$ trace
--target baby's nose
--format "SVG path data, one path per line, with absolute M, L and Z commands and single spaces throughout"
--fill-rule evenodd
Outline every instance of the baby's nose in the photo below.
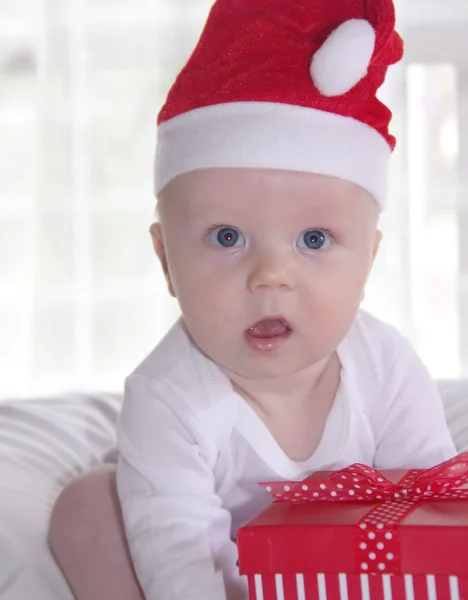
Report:
M 249 291 L 253 293 L 260 289 L 280 289 L 287 291 L 294 289 L 294 268 L 290 261 L 280 253 L 276 253 L 272 252 L 266 252 L 256 258 L 249 275 L 248 284 Z

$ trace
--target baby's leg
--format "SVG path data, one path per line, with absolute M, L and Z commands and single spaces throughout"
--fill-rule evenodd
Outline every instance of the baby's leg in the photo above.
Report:
M 144 596 L 137 582 L 133 569 L 125 537 L 121 513 L 116 490 L 115 467 L 107 465 L 99 468 L 74 480 L 60 495 L 52 511 L 49 536 L 50 547 L 77 600 L 143 600 Z

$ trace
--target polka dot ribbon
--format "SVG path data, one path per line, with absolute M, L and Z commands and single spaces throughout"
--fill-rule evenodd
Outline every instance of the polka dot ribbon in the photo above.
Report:
M 371 502 L 394 501 L 409 499 L 416 501 L 425 499 L 438 500 L 447 499 L 468 498 L 468 489 L 462 489 L 468 482 L 468 451 L 455 457 L 446 462 L 427 470 L 419 470 L 409 471 L 402 481 L 394 483 L 387 479 L 377 470 L 362 464 L 354 464 L 342 470 L 332 473 L 329 480 L 321 480 L 309 479 L 299 482 L 290 481 L 284 482 L 268 482 L 259 484 L 278 502 L 354 501 L 358 502 L 367 501 Z M 407 476 L 412 473 L 411 479 Z
M 397 526 L 422 500 L 455 500 L 468 498 L 468 489 L 463 488 L 468 482 L 468 452 L 428 470 L 409 470 L 399 483 L 394 483 L 383 476 L 379 471 L 361 464 L 355 464 L 342 470 L 332 473 L 328 480 L 307 479 L 300 482 L 270 482 L 259 484 L 278 502 L 302 503 L 307 502 L 334 502 L 339 501 L 372 503 L 370 510 L 357 524 L 356 568 L 358 572 L 365 573 L 395 574 L 400 572 L 399 536 Z

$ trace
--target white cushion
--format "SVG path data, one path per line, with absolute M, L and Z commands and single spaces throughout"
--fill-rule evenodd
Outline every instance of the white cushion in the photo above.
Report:
M 64 485 L 80 472 L 104 461 L 115 446 L 115 428 L 121 401 L 119 395 L 107 394 L 93 395 L 71 394 L 57 398 L 46 398 L 5 402 L 0 403 L 0 597 L 5 600 L 73 600 L 71 593 L 48 548 L 47 535 L 49 517 L 54 501 Z
M 453 439 L 458 451 L 463 452 L 468 451 L 468 380 L 439 381 L 438 383 L 440 392 L 443 400 L 447 422 Z

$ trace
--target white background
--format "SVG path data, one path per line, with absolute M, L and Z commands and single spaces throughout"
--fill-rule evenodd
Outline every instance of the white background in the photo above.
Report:
M 153 215 L 152 172 L 157 113 L 175 76 L 193 49 L 211 2 L 199 0 L 0 0 L 0 395 L 23 395 L 81 388 L 121 389 L 123 378 L 157 342 L 177 316 L 177 307 L 167 294 L 147 233 Z M 394 69 L 382 95 L 395 112 L 393 129 L 400 139 L 393 165 L 390 203 L 383 220 L 385 239 L 365 300 L 365 307 L 398 326 L 410 338 L 435 377 L 456 377 L 468 374 L 468 218 L 466 194 L 468 187 L 468 7 L 466 0 L 406 0 L 399 3 L 399 27 L 406 40 L 406 63 Z

